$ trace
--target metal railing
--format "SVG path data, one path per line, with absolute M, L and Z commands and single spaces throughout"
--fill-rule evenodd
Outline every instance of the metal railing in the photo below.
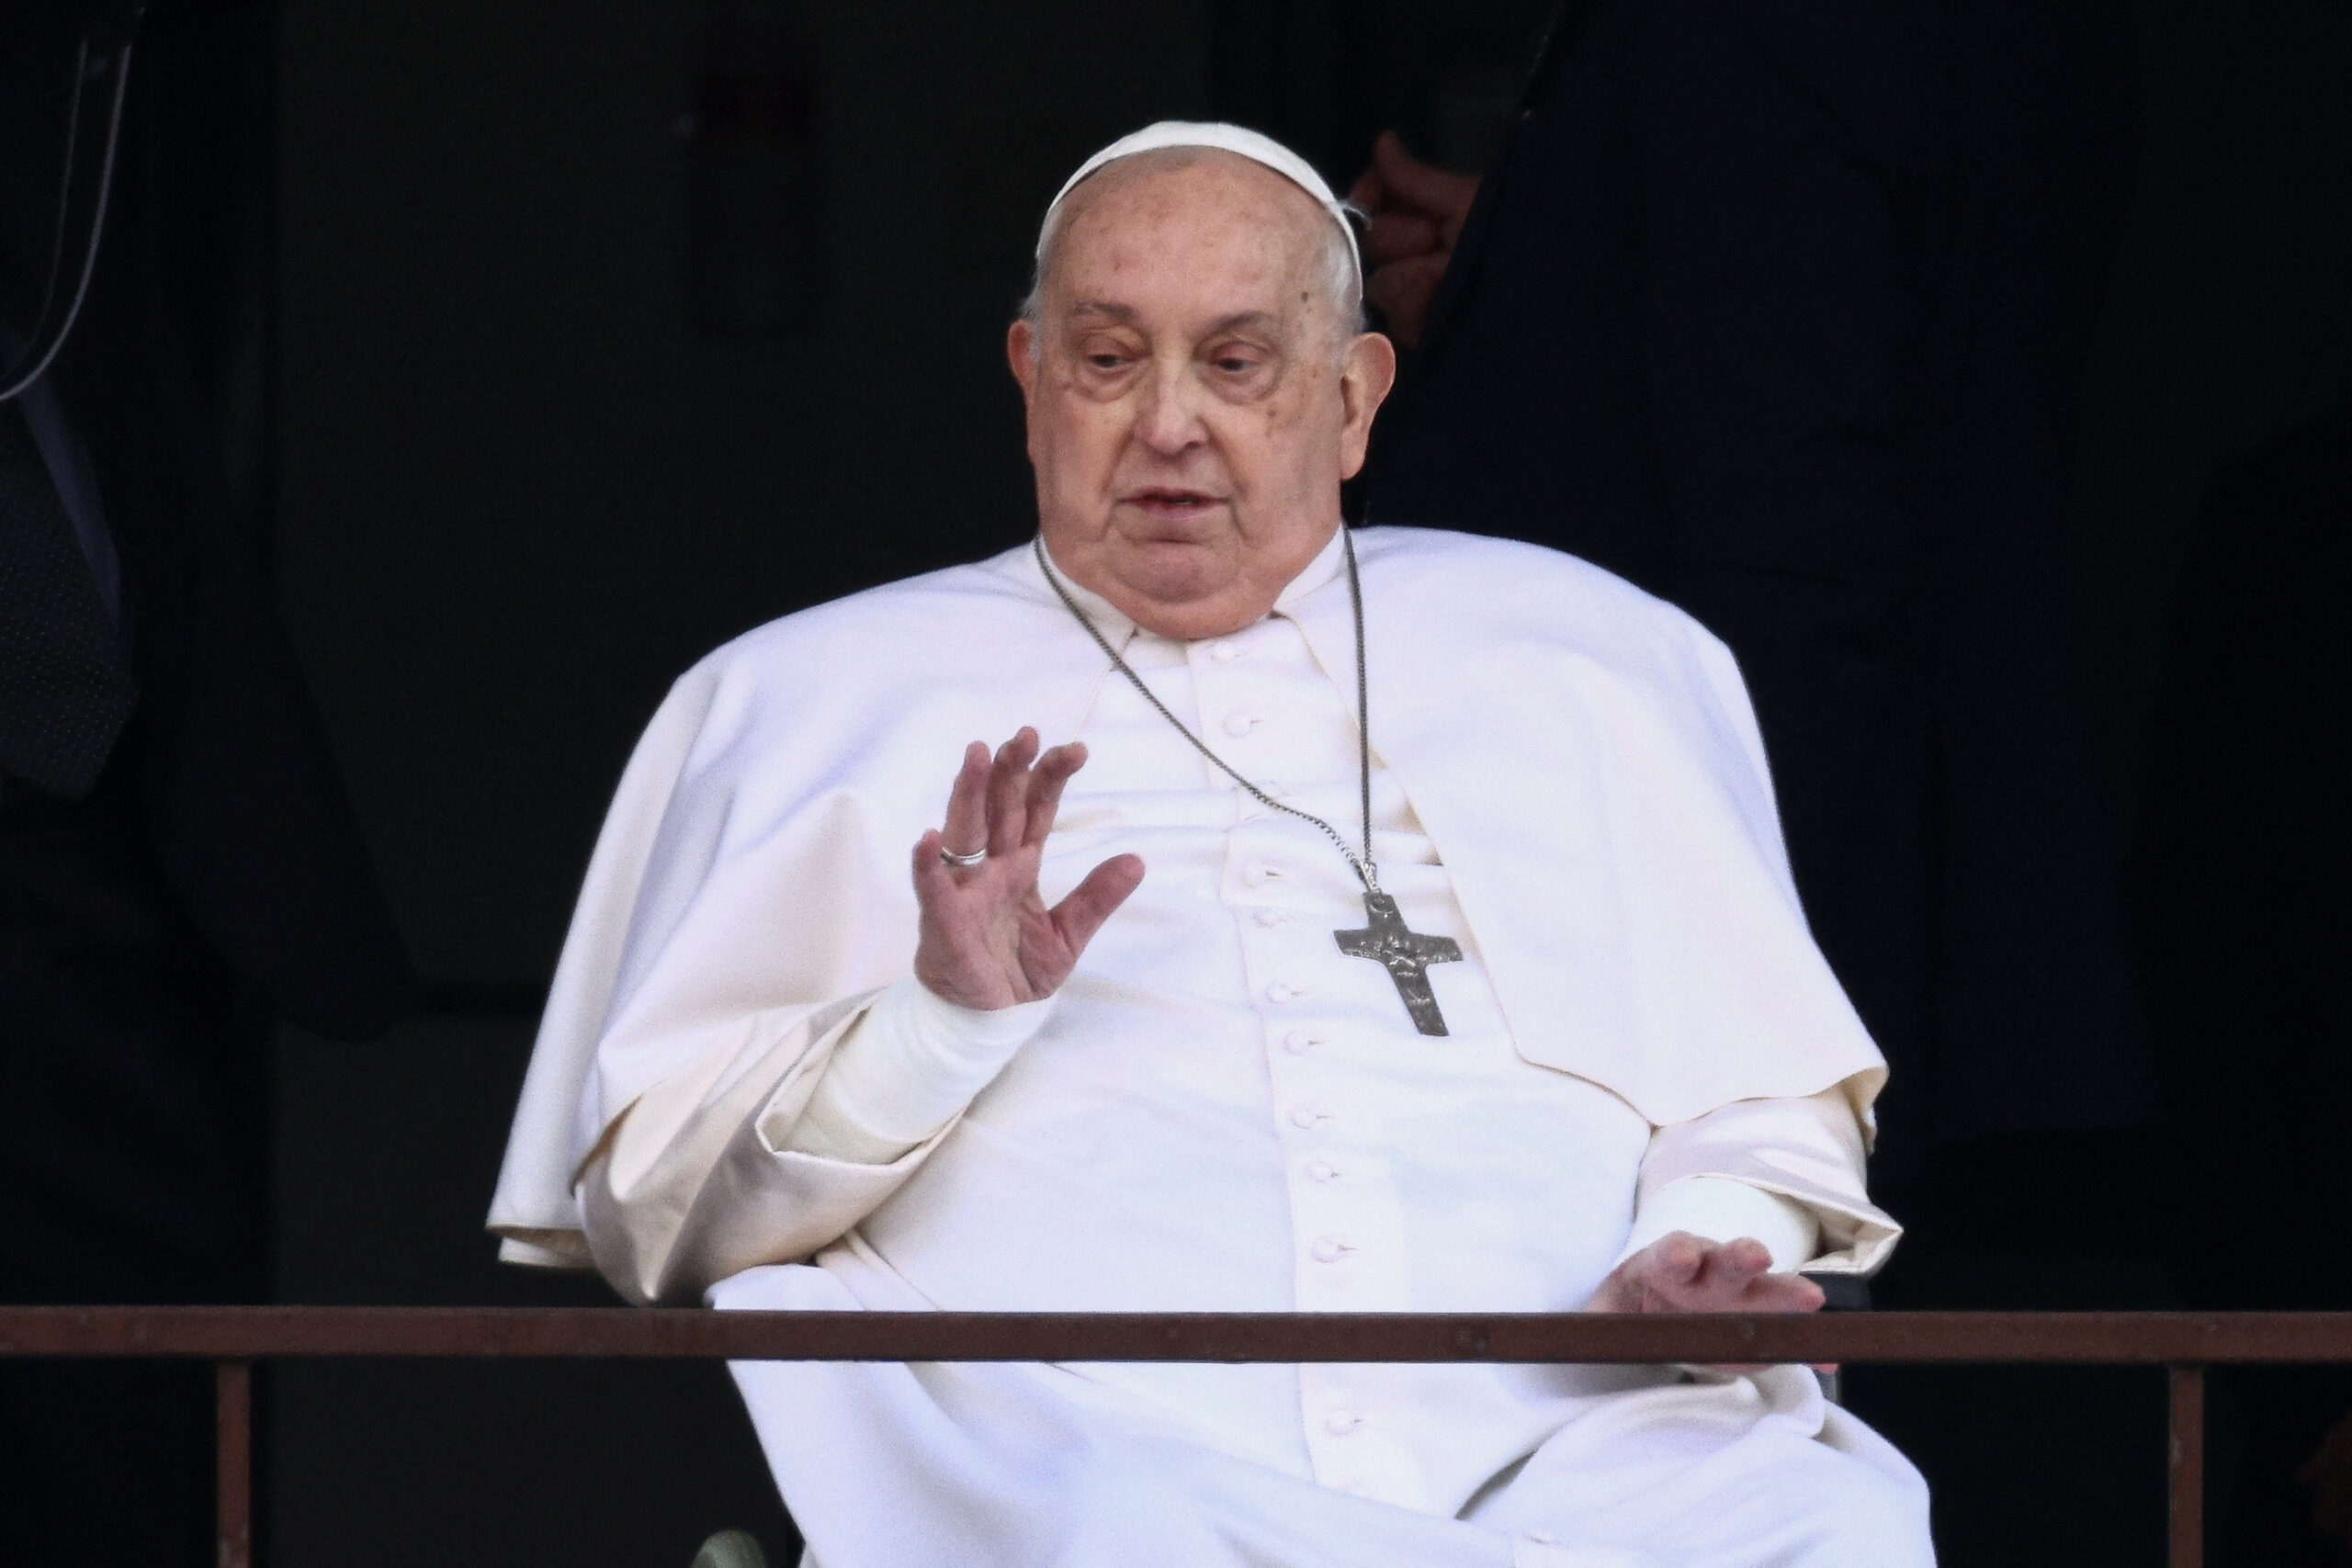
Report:
M 2352 1362 L 2352 1314 L 1988 1313 L 1874 1313 L 1759 1316 L 1549 1314 L 767 1313 L 695 1310 L 258 1307 L 0 1307 L 0 1357 L 204 1359 L 217 1367 L 219 1568 L 250 1568 L 252 1561 L 252 1367 L 254 1360 L 293 1359 L 647 1359 L 973 1361 L 1703 1363 L 1914 1363 L 2165 1365 L 2170 1379 L 2170 1568 L 2202 1568 L 2205 1368 L 2211 1365 Z

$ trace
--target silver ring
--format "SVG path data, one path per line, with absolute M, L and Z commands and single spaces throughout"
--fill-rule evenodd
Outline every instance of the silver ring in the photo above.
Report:
M 961 868 L 968 868 L 979 864 L 988 858 L 989 851 L 985 846 L 968 853 L 957 853 L 947 849 L 943 842 L 940 851 L 941 861 L 949 865 Z

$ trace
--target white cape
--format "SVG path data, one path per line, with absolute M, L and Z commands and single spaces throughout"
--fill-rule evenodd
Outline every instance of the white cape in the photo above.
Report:
M 1658 1125 L 1686 1121 L 1738 1100 L 1808 1096 L 1841 1083 L 1865 1113 L 1884 1066 L 1809 936 L 1786 864 L 1758 732 L 1730 653 L 1688 616 L 1580 560 L 1534 547 L 1436 531 L 1374 527 L 1359 532 L 1374 743 L 1442 856 L 1520 1052 L 1530 1061 L 1603 1085 Z M 917 932 L 908 852 L 940 815 L 963 745 L 1035 725 L 1049 745 L 1076 732 L 1109 670 L 1023 548 L 787 615 L 718 649 L 679 680 L 627 769 L 592 863 L 529 1069 L 489 1221 L 513 1261 L 586 1264 L 573 1175 L 617 1116 L 662 1084 L 684 1120 L 750 1073 L 752 1034 L 808 1054 L 849 1005 L 909 972 Z M 1290 607 L 1324 669 L 1351 673 L 1356 655 L 1347 587 L 1340 578 Z M 1759 1169 L 1762 1186 L 1802 1191 L 1800 1176 Z

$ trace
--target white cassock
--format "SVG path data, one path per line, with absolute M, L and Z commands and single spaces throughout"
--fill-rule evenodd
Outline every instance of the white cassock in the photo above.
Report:
M 1868 1272 L 1897 1234 L 1862 1192 L 1862 1127 L 1883 1066 L 1807 937 L 1781 854 L 1760 747 L 1730 656 L 1689 618 L 1586 565 L 1536 547 L 1410 529 L 1360 533 L 1371 680 L 1374 859 L 1413 930 L 1457 939 L 1464 957 L 1430 971 L 1450 1033 L 1418 1034 L 1384 968 L 1341 953 L 1329 933 L 1365 923 L 1353 873 L 1320 831 L 1235 789 L 1106 665 L 1023 550 L 789 616 L 720 650 L 679 682 L 626 775 L 565 953 L 491 1221 L 523 1261 L 594 1261 L 631 1298 L 806 1310 L 1575 1311 L 1625 1254 L 1670 1229 L 1766 1240 L 1781 1267 Z M 819 1568 L 983 1563 L 1009 1568 L 1905 1568 L 1929 1562 L 1924 1487 L 1907 1463 L 1792 1368 L 1737 1378 L 1644 1367 L 741 1364 L 735 1375 Z M 963 744 L 1027 724 L 1091 750 L 1057 817 L 1040 880 L 1051 901 L 1111 853 L 1140 852 L 1149 870 L 1056 998 L 992 1015 L 945 1007 L 908 978 L 917 927 L 907 852 L 938 817 Z M 1337 539 L 1262 621 L 1228 637 L 1182 645 L 1143 632 L 1091 594 L 1082 604 L 1163 702 L 1262 788 L 1349 832 L 1357 819 L 1353 631 Z

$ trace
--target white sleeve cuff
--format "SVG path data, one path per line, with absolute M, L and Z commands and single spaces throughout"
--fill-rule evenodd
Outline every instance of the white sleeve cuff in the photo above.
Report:
M 1684 1232 L 1718 1243 L 1747 1238 L 1762 1243 L 1771 1256 L 1773 1272 L 1793 1272 L 1813 1259 L 1820 1239 L 1820 1224 L 1812 1209 L 1793 1200 L 1739 1180 L 1697 1174 L 1669 1182 L 1641 1203 L 1619 1262 L 1674 1232 Z
M 1042 1025 L 1052 1008 L 1053 998 L 993 1010 L 973 1010 L 944 1001 L 911 977 L 886 988 L 836 1047 L 805 1108 L 782 1146 L 792 1151 L 861 1164 L 888 1165 L 933 1136 L 959 1114 Z

